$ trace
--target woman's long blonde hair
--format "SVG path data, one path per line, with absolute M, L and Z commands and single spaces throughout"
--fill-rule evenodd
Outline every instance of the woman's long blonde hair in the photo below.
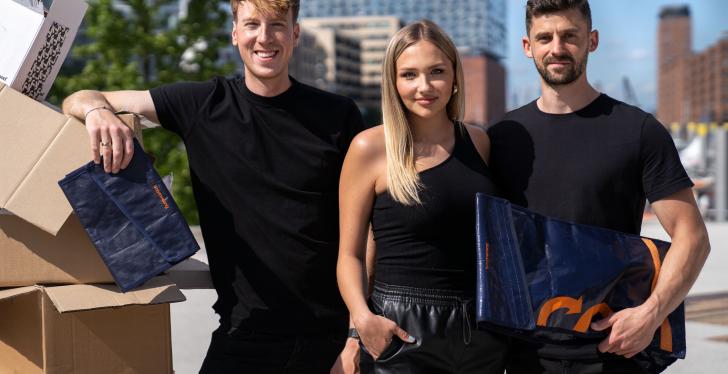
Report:
M 431 42 L 445 54 L 452 64 L 454 69 L 454 82 L 457 89 L 450 99 L 446 107 L 448 118 L 456 122 L 461 121 L 464 114 L 464 80 L 461 62 L 455 45 L 443 30 L 433 22 L 428 20 L 421 20 L 410 24 L 401 29 L 393 36 L 388 45 L 383 62 L 381 91 L 386 153 L 386 164 L 388 192 L 395 201 L 405 205 L 421 204 L 419 190 L 421 186 L 415 163 L 412 132 L 407 120 L 406 109 L 398 93 L 396 86 L 397 73 L 396 68 L 396 61 L 405 49 L 418 42 L 424 40 Z

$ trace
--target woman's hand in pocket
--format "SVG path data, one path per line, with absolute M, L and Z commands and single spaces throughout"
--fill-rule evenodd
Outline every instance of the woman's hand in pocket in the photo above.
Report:
M 382 316 L 376 315 L 372 313 L 368 313 L 365 317 L 355 322 L 355 326 L 358 332 L 362 343 L 371 356 L 375 359 L 378 359 L 388 346 L 392 343 L 392 339 L 400 339 L 405 342 L 410 343 L 414 343 L 415 339 L 402 329 L 394 322 Z

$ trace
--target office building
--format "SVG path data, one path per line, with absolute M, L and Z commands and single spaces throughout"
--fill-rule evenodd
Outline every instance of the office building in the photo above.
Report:
M 506 0 L 339 0 L 306 0 L 301 2 L 300 14 L 302 18 L 317 17 L 385 16 L 395 16 L 407 23 L 423 18 L 430 19 L 439 25 L 451 36 L 458 48 L 468 54 L 487 54 L 492 55 L 499 59 L 505 56 L 506 48 Z
M 398 18 L 391 16 L 364 16 L 362 17 L 342 17 L 304 18 L 300 20 L 302 35 L 312 36 L 312 40 L 300 41 L 289 66 L 292 75 L 305 83 L 352 97 L 363 110 L 376 111 L 380 109 L 380 95 L 381 67 L 388 41 L 403 24 Z M 323 54 L 323 60 L 314 60 Z M 315 71 L 311 71 L 313 65 L 318 65 Z M 311 56 L 308 59 L 302 56 Z
M 466 114 L 465 118 L 467 122 L 483 126 L 501 117 L 505 111 L 505 69 L 500 62 L 506 51 L 506 36 L 505 19 L 506 2 L 502 0 L 403 0 L 396 1 L 378 0 L 307 0 L 301 3 L 301 12 L 302 22 L 309 17 L 316 18 L 325 17 L 394 16 L 406 23 L 425 18 L 432 20 L 444 29 L 453 40 L 463 58 L 464 69 L 467 80 L 466 90 L 467 96 Z M 374 59 L 366 59 L 370 65 L 363 74 L 364 79 L 368 79 L 368 92 L 373 93 L 379 90 L 373 86 L 381 74 L 373 63 Z M 368 47 L 364 46 L 362 50 L 366 51 Z M 373 95 L 367 95 L 373 99 Z

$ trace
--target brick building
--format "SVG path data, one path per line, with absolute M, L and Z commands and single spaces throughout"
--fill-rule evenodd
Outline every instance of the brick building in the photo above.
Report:
M 728 121 L 728 34 L 715 44 L 704 51 L 697 53 L 692 52 L 692 26 L 689 6 L 670 6 L 662 9 L 659 16 L 658 39 L 658 86 L 657 117 L 663 124 L 695 122 Z
M 728 121 L 728 35 L 724 35 L 722 39 L 704 51 L 694 55 L 689 60 L 687 71 L 686 94 L 689 105 L 687 120 L 697 122 L 723 122 Z
M 685 85 L 687 77 L 687 60 L 692 54 L 692 32 L 690 12 L 688 6 L 679 6 L 677 7 L 666 7 L 661 10 L 659 17 L 658 36 L 658 83 L 657 118 L 664 123 L 685 121 L 687 102 Z
M 466 85 L 465 90 L 465 96 L 466 100 L 464 121 L 469 124 L 484 126 L 497 120 L 504 115 L 506 106 L 505 87 L 506 74 L 504 66 L 495 59 L 487 55 L 461 55 L 462 62 Z

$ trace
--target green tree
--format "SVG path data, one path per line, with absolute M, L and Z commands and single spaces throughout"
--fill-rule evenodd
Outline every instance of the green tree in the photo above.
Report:
M 58 104 L 71 93 L 82 89 L 111 90 L 143 90 L 167 83 L 189 80 L 196 81 L 208 79 L 213 76 L 232 74 L 234 67 L 232 63 L 223 63 L 219 53 L 230 42 L 225 26 L 229 22 L 229 15 L 219 1 L 191 0 L 188 5 L 187 16 L 172 23 L 168 10 L 179 0 L 89 0 L 89 7 L 69 60 L 64 65 L 48 98 L 51 103 Z M 198 219 L 191 188 L 189 168 L 183 144 L 175 134 L 159 129 L 145 130 L 144 139 L 146 150 L 156 156 L 155 166 L 161 175 L 172 173 L 174 177 L 173 194 L 188 222 L 196 224 Z

